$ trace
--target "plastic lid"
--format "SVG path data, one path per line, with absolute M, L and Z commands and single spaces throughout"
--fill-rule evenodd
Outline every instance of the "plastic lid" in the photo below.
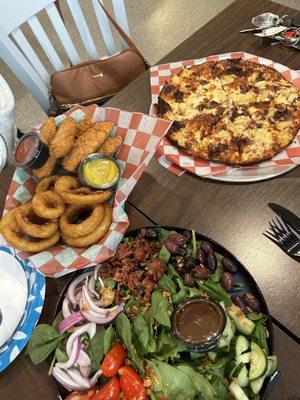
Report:
M 17 167 L 22 167 L 27 168 L 31 166 L 36 160 L 39 156 L 42 148 L 41 144 L 41 140 L 36 132 L 29 132 L 22 137 L 17 144 L 14 150 L 12 163 Z

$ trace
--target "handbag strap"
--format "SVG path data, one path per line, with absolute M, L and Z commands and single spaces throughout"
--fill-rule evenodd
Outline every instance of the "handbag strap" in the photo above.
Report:
M 131 49 L 135 51 L 142 59 L 147 67 L 149 67 L 149 64 L 145 59 L 142 54 L 139 50 L 135 44 L 131 39 L 120 26 L 114 19 L 107 10 L 102 3 L 102 1 L 98 0 L 99 3 L 102 9 L 112 24 L 126 43 L 129 47 Z

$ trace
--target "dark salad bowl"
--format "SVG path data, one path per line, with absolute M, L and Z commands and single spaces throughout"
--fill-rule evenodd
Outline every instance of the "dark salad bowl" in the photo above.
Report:
M 273 354 L 274 336 L 273 328 L 269 311 L 266 302 L 262 293 L 254 278 L 243 264 L 228 250 L 217 242 L 210 238 L 195 231 L 196 235 L 196 240 L 206 241 L 212 244 L 215 251 L 224 257 L 228 257 L 235 262 L 238 268 L 235 274 L 236 280 L 244 285 L 242 289 L 238 291 L 234 291 L 236 295 L 242 295 L 249 292 L 256 297 L 260 304 L 260 312 L 266 315 L 268 318 L 265 324 L 269 334 L 267 341 L 269 353 Z M 267 400 L 271 399 L 271 393 L 278 381 L 280 376 L 280 371 L 275 371 L 273 375 L 266 379 L 260 392 L 261 400 Z M 143 227 L 126 233 L 124 237 L 135 237 L 141 229 L 154 229 L 158 228 L 175 231 L 181 233 L 188 229 L 172 226 L 152 226 L 150 227 Z M 54 317 L 58 314 L 62 307 L 62 303 L 66 292 L 70 283 L 79 275 L 84 271 L 73 272 L 61 293 L 56 306 Z M 55 384 L 58 400 L 64 400 L 69 393 L 69 392 L 58 383 L 55 380 Z

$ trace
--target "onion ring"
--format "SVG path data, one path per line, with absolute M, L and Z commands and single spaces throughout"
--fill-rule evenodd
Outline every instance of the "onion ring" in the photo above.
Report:
M 55 183 L 54 187 L 54 191 L 59 194 L 64 191 L 76 189 L 80 188 L 82 185 L 79 179 L 75 177 L 71 176 L 60 176 L 58 180 Z
M 43 251 L 56 244 L 60 240 L 60 235 L 58 231 L 51 237 L 46 239 L 42 239 L 35 241 L 30 239 L 26 239 L 20 235 L 19 229 L 17 223 L 12 220 L 9 226 L 7 225 L 0 230 L 2 234 L 6 240 L 10 245 L 23 251 L 37 253 Z
M 62 199 L 58 194 L 51 191 L 47 191 L 38 193 L 33 197 L 32 202 L 32 207 L 35 213 L 40 217 L 48 219 L 56 219 L 60 217 L 64 213 L 65 209 L 65 205 Z
M 64 214 L 60 217 L 59 224 L 61 231 L 69 237 L 75 238 L 79 236 L 83 236 L 88 234 L 95 230 L 99 224 L 102 220 L 104 215 L 104 210 L 102 204 L 97 204 L 93 205 L 81 206 L 75 205 L 71 205 L 67 206 Z M 82 222 L 76 223 L 76 219 L 86 210 L 91 211 L 90 215 L 83 220 Z
M 24 233 L 32 237 L 37 238 L 49 238 L 54 235 L 54 234 L 58 229 L 58 222 L 50 221 L 46 219 L 42 219 L 35 214 L 31 206 L 30 202 L 19 207 L 15 217 L 18 225 Z
M 110 226 L 112 219 L 112 207 L 108 203 L 104 203 L 104 216 L 101 222 L 97 228 L 89 234 L 81 237 L 72 238 L 67 236 L 62 233 L 62 238 L 67 245 L 75 247 L 87 247 L 98 242 L 101 238 L 105 236 Z
M 44 178 L 41 182 L 40 181 L 36 187 L 36 193 L 39 193 L 44 192 L 48 190 L 53 190 L 54 188 L 54 186 L 55 182 L 61 177 L 58 175 L 52 175 L 46 178 Z
M 112 195 L 112 191 L 108 190 L 102 190 L 92 191 L 84 187 L 72 190 L 67 190 L 59 193 L 61 196 L 65 202 L 65 203 L 79 205 L 89 205 L 106 202 Z

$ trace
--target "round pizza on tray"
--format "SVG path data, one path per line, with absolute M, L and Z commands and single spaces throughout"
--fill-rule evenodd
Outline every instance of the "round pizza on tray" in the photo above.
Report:
M 261 162 L 271 158 L 290 144 L 296 135 L 300 127 L 300 91 L 273 68 L 238 58 L 218 61 L 207 61 L 202 64 L 183 69 L 166 83 L 160 93 L 157 106 L 159 116 L 174 122 L 168 133 L 169 138 L 177 145 L 188 153 L 209 160 L 234 165 L 244 165 Z

